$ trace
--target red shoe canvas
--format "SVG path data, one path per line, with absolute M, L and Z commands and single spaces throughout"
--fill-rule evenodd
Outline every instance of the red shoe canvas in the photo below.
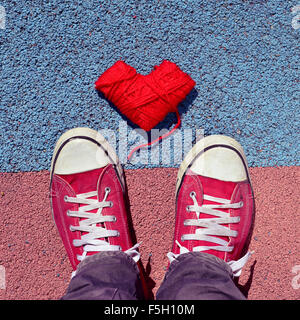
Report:
M 178 172 L 176 191 L 176 218 L 174 239 L 172 251 L 167 255 L 171 263 L 178 255 L 192 251 L 211 254 L 227 262 L 231 267 L 234 276 L 240 276 L 242 268 L 250 257 L 251 253 L 246 251 L 249 243 L 254 220 L 254 203 L 247 162 L 244 152 L 240 144 L 229 136 L 213 135 L 202 139 L 192 148 L 183 161 Z
M 61 136 L 56 145 L 52 160 L 50 193 L 52 212 L 58 230 L 74 270 L 80 262 L 88 256 L 103 251 L 123 251 L 133 257 L 135 261 L 139 261 L 140 255 L 136 249 L 138 245 L 132 246 L 124 197 L 126 193 L 123 170 L 114 151 L 105 139 L 96 131 L 86 128 L 77 128 L 68 131 Z

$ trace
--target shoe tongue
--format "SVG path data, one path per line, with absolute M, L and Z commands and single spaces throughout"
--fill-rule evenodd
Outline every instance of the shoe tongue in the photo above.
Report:
M 108 167 L 106 166 L 107 167 L 92 170 L 90 171 L 79 173 L 67 175 L 59 175 L 60 177 L 61 178 L 65 180 L 72 188 L 76 194 L 76 195 L 89 192 L 96 191 L 99 178 L 104 171 Z M 97 252 L 88 252 L 87 255 L 88 256 L 95 254 Z M 88 212 L 96 213 L 98 209 L 95 209 Z M 78 204 L 79 209 L 81 206 L 85 206 L 85 204 Z M 93 196 L 95 197 L 90 197 L 90 199 L 97 199 L 97 196 Z M 82 236 L 86 234 L 86 232 L 82 232 Z M 83 218 L 79 220 L 85 220 L 85 218 Z M 100 239 L 103 240 L 105 239 Z
M 230 200 L 233 192 L 236 186 L 236 183 L 232 182 L 221 181 L 219 180 L 207 177 L 199 176 L 203 189 L 203 193 L 206 195 L 212 196 L 217 198 L 221 198 L 225 199 Z M 225 260 L 225 251 L 219 251 L 210 249 L 203 252 L 205 252 L 214 255 L 219 258 Z M 206 241 L 202 241 L 201 245 L 215 246 L 218 244 Z M 217 217 L 212 215 L 204 214 L 206 213 L 201 213 L 201 216 L 203 219 Z M 208 200 L 203 199 L 203 204 L 216 204 L 218 203 Z M 229 242 L 229 238 L 225 236 L 213 236 L 222 239 Z M 229 209 L 217 209 L 224 212 L 228 212 Z M 222 225 L 227 227 L 229 226 L 224 224 Z
M 203 189 L 203 193 L 210 196 L 226 199 L 230 200 L 232 196 L 232 194 L 236 186 L 236 182 L 231 182 L 223 181 L 207 177 L 199 176 Z
M 72 188 L 76 194 L 87 193 L 87 192 L 96 191 L 97 189 L 97 185 L 99 177 L 103 171 L 105 169 L 103 168 L 98 168 L 100 169 L 95 169 L 90 171 L 79 173 L 67 175 L 59 175 L 60 177 L 61 178 L 65 180 Z

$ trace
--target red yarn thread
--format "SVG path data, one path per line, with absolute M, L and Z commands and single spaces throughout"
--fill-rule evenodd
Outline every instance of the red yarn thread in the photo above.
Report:
M 174 132 L 180 125 L 180 117 L 177 108 L 178 104 L 183 100 L 196 84 L 189 75 L 180 70 L 176 64 L 165 59 L 159 66 L 155 66 L 153 71 L 148 75 L 144 75 L 138 74 L 134 68 L 122 61 L 118 61 L 101 75 L 95 83 L 95 87 L 104 94 L 105 98 L 112 102 L 119 110 L 123 114 L 129 118 L 134 123 L 146 131 L 150 130 L 163 120 L 169 112 L 175 112 L 178 120 L 176 125 L 171 131 L 155 140 L 150 143 L 139 146 L 133 149 L 128 157 L 129 160 L 134 152 L 143 147 L 151 145 L 168 136 Z
M 177 123 L 172 130 L 167 133 L 163 135 L 158 137 L 158 138 L 153 141 L 152 141 L 149 143 L 143 144 L 136 147 L 131 151 L 128 157 L 128 159 L 129 161 L 133 154 L 133 153 L 140 149 L 140 148 L 147 147 L 154 144 L 163 139 L 169 136 L 170 135 L 180 126 L 181 122 L 180 116 L 177 110 L 175 111 L 176 113 L 177 119 Z

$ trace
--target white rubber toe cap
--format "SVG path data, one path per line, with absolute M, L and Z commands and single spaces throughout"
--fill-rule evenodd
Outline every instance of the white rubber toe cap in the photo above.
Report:
M 110 163 L 109 157 L 105 154 L 104 150 L 100 149 L 98 145 L 88 140 L 78 138 L 68 142 L 61 150 L 56 162 L 55 169 L 55 174 L 71 174 L 89 171 L 95 169 L 104 167 Z
M 239 155 L 234 151 L 225 147 L 216 147 L 206 151 L 199 156 L 192 165 L 190 169 L 195 173 L 199 175 L 208 177 L 224 181 L 229 181 L 236 182 L 243 181 L 247 179 L 247 173 L 244 166 L 242 161 Z
M 63 134 L 58 141 L 55 148 L 52 160 L 51 171 L 56 174 L 72 174 L 84 172 L 104 167 L 110 163 L 119 163 L 118 159 L 114 151 L 108 143 L 100 133 L 94 130 L 87 128 L 76 128 L 68 131 Z
M 188 168 L 196 174 L 224 181 L 239 182 L 250 179 L 248 169 L 247 161 L 242 146 L 237 141 L 230 137 L 222 135 L 211 135 L 199 140 L 186 156 L 181 165 L 178 174 L 176 191 L 179 187 L 182 179 Z

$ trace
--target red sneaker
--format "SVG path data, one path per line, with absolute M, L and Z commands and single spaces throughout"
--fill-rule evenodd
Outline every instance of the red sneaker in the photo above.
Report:
M 51 163 L 51 204 L 53 216 L 73 268 L 75 270 L 77 266 L 85 257 L 101 251 L 123 251 L 132 256 L 135 261 L 139 260 L 140 256 L 136 249 L 139 245 L 132 246 L 129 230 L 124 198 L 126 192 L 123 171 L 116 154 L 106 140 L 96 131 L 86 128 L 77 128 L 68 131 L 61 136 L 56 145 Z
M 242 268 L 252 253 L 245 254 L 249 243 L 254 219 L 254 207 L 253 192 L 251 186 L 246 157 L 240 144 L 232 138 L 219 135 L 213 135 L 201 139 L 186 156 L 179 169 L 176 188 L 176 215 L 175 232 L 172 252 L 168 253 L 168 257 L 171 263 L 180 254 L 191 251 L 204 252 L 211 254 L 227 262 L 231 267 L 234 276 L 240 276 Z

